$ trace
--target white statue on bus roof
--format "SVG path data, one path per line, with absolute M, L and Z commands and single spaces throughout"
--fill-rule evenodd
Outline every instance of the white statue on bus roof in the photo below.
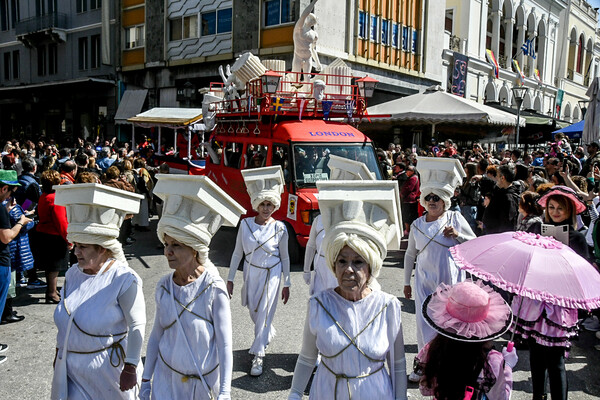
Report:
M 312 12 L 316 3 L 319 0 L 313 0 L 301 14 L 294 28 L 293 36 L 294 44 L 294 54 L 292 64 L 292 72 L 300 72 L 304 75 L 302 81 L 307 82 L 310 78 L 314 59 L 314 65 L 316 72 L 321 71 L 322 67 L 316 49 L 316 43 L 318 39 L 317 33 L 313 28 L 317 22 L 317 18 Z

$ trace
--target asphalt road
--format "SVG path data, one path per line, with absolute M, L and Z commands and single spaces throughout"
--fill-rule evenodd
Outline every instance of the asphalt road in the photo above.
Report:
M 232 386 L 232 399 L 282 399 L 287 398 L 297 355 L 300 349 L 302 332 L 309 290 L 302 280 L 302 265 L 293 265 L 292 270 L 292 284 L 290 300 L 286 306 L 279 302 L 274 322 L 278 334 L 269 347 L 262 377 L 255 378 L 248 375 L 252 357 L 247 352 L 253 339 L 253 326 L 247 311 L 240 303 L 241 272 L 236 275 L 235 295 L 231 303 L 233 320 L 234 362 Z M 0 326 L 0 343 L 9 343 L 8 360 L 0 366 L 0 399 L 26 400 L 49 399 L 56 330 L 52 317 L 55 306 L 43 304 L 44 289 L 33 291 L 19 288 L 18 296 L 15 300 L 15 310 L 27 318 L 22 322 Z M 582 332 L 579 341 L 575 343 L 567 363 L 570 399 L 589 399 L 600 398 L 600 351 L 595 350 L 593 346 L 600 343 L 591 332 Z M 154 290 L 158 279 L 169 271 L 161 250 L 157 249 L 158 241 L 154 231 L 135 234 L 138 242 L 125 250 L 130 264 L 143 278 L 148 320 L 145 333 L 148 339 L 154 319 Z M 414 302 L 401 298 L 402 272 L 400 268 L 402 255 L 399 251 L 389 255 L 379 278 L 383 290 L 400 297 L 403 305 L 403 324 L 407 364 L 410 368 L 417 350 L 415 329 Z M 235 229 L 223 229 L 214 237 L 210 257 L 219 268 L 222 277 L 227 277 L 229 258 L 235 242 Z M 531 381 L 529 371 L 528 351 L 519 350 L 520 360 L 514 371 L 514 389 L 512 399 L 523 400 L 531 398 Z M 415 384 L 409 384 L 409 395 L 415 399 L 422 398 Z M 151 224 L 151 228 L 156 228 L 155 218 Z

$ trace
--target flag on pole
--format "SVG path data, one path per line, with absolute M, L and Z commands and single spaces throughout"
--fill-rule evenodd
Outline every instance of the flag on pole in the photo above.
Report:
M 524 85 L 525 83 L 525 77 L 519 66 L 518 61 L 515 59 L 512 60 L 512 63 L 516 73 L 517 71 L 519 79 L 521 83 L 521 85 Z
M 278 97 L 273 97 L 272 100 L 272 107 L 273 111 L 277 111 L 276 112 L 281 110 L 285 102 L 285 99 Z
M 521 47 L 521 51 L 522 49 L 524 55 L 531 57 L 534 59 L 536 58 L 535 52 L 535 48 L 533 43 L 531 39 L 527 39 L 523 45 Z
M 486 49 L 486 57 L 489 63 L 492 65 L 493 69 L 493 73 L 496 79 L 499 78 L 499 65 L 496 59 L 492 50 Z

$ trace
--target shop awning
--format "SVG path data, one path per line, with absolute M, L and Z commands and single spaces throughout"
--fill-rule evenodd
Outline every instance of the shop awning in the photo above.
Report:
M 133 117 L 140 113 L 144 104 L 147 95 L 148 89 L 141 89 L 139 90 L 126 90 L 123 95 L 120 102 L 114 119 L 116 124 L 127 124 L 129 118 Z
M 157 107 L 139 114 L 133 117 L 127 119 L 128 122 L 145 127 L 159 126 L 175 128 L 188 126 L 192 124 L 196 123 L 202 119 L 202 109 L 198 108 L 171 108 Z

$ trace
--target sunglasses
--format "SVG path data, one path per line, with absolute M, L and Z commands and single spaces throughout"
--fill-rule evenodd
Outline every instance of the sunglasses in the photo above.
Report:
M 429 194 L 423 199 L 426 201 L 430 201 L 437 202 L 441 200 L 441 198 L 437 195 L 433 194 Z

